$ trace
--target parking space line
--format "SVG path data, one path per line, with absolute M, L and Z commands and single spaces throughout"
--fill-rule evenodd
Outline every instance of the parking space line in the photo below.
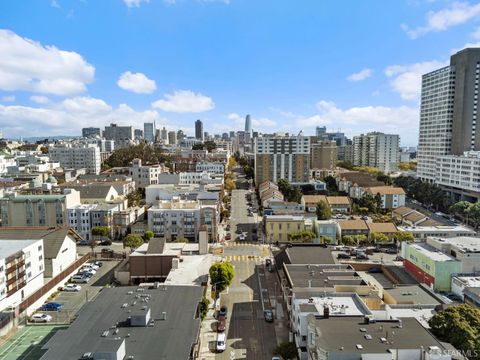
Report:
M 13 341 L 5 350 L 0 353 L 0 358 L 4 358 L 4 356 L 8 355 L 12 347 L 17 347 L 27 335 L 30 331 L 31 331 L 32 327 L 28 327 L 19 337 L 13 340 Z

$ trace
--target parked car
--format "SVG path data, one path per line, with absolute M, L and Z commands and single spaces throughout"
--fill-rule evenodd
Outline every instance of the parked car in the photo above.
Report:
M 269 322 L 273 322 L 273 311 L 269 309 L 265 310 L 264 311 L 264 315 L 265 321 Z
M 217 352 L 221 352 L 225 351 L 226 347 L 226 334 L 223 332 L 218 334 L 217 339 L 216 346 L 216 350 Z
M 39 313 L 32 315 L 31 320 L 31 322 L 38 323 L 46 323 L 51 321 L 52 320 L 52 316 L 47 314 Z
M 73 283 L 88 283 L 88 282 L 90 278 L 81 274 L 77 274 L 73 276 L 70 281 Z
M 88 246 L 89 244 L 90 243 L 86 240 L 81 240 L 77 242 L 77 245 L 80 246 Z
M 351 256 L 345 253 L 340 253 L 337 255 L 337 259 L 351 259 Z
M 112 245 L 112 241 L 110 240 L 104 240 L 100 242 L 100 245 L 103 246 L 108 246 Z
M 368 216 L 362 216 L 361 219 L 364 220 L 368 220 L 369 219 Z
M 385 253 L 390 254 L 397 254 L 397 249 L 393 248 L 386 248 L 385 251 Z
M 104 264 L 100 261 L 95 261 L 93 264 L 99 267 L 102 267 L 103 265 Z
M 226 231 L 230 231 L 230 227 L 231 228 L 229 224 L 226 226 Z
M 368 260 L 369 258 L 366 254 L 362 253 L 357 253 L 356 258 L 358 260 Z
M 218 314 L 219 318 L 221 316 L 227 317 L 228 309 L 226 305 L 222 305 L 224 306 L 221 306 Z
M 246 239 L 245 235 L 244 234 L 240 234 L 238 238 L 240 242 L 241 241 L 245 241 Z
M 402 261 L 405 259 L 401 256 L 396 256 L 394 259 L 394 261 Z
M 242 231 L 238 226 L 235 232 L 237 234 L 241 234 L 242 232 Z
M 87 263 L 83 265 L 83 267 L 90 268 L 94 269 L 96 271 L 101 267 L 99 266 L 94 263 Z
M 231 240 L 231 234 L 229 233 L 227 233 L 226 237 L 225 235 L 225 240 Z
M 226 317 L 224 316 L 218 316 L 217 321 L 217 332 L 221 332 L 225 331 L 226 327 Z
M 42 311 L 60 311 L 62 307 L 62 304 L 57 303 L 53 302 L 48 302 L 50 303 L 43 304 L 41 308 Z
M 368 273 L 382 273 L 382 272 L 381 268 L 375 267 L 371 268 L 368 271 Z
M 76 275 L 83 277 L 87 277 L 85 278 L 90 279 L 92 276 L 93 278 L 93 273 L 85 271 L 79 271 Z
M 74 284 L 66 284 L 62 289 L 63 291 L 70 292 L 77 292 L 81 290 L 81 286 Z

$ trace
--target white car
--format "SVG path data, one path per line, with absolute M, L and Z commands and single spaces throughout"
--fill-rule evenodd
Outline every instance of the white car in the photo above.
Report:
M 83 266 L 92 268 L 97 271 L 99 268 L 99 266 L 94 263 L 88 263 Z
M 216 346 L 216 350 L 217 352 L 221 352 L 225 351 L 226 347 L 226 337 L 225 333 L 219 333 L 217 339 Z
M 92 269 L 94 268 L 87 267 L 83 267 L 78 271 L 81 272 L 87 272 L 93 275 L 97 274 L 96 273 L 96 270 Z
M 39 323 L 44 323 L 49 322 L 52 320 L 52 316 L 47 314 L 39 313 L 32 315 L 31 320 L 32 322 Z
M 68 284 L 64 286 L 62 290 L 68 292 L 77 292 L 81 290 L 81 286 L 80 285 L 72 284 Z

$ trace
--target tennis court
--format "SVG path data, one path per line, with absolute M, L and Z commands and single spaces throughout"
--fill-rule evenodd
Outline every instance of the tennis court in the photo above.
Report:
M 42 347 L 58 330 L 67 328 L 65 326 L 51 325 L 36 325 L 34 326 L 26 326 L 22 328 L 13 336 L 4 343 L 0 348 L 0 360 L 13 360 L 17 359 L 26 360 L 38 360 L 45 352 Z

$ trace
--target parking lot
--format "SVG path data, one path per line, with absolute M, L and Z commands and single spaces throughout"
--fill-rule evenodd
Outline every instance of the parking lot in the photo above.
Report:
M 65 324 L 70 323 L 71 320 L 82 306 L 88 301 L 92 300 L 106 284 L 108 284 L 112 281 L 114 267 L 118 264 L 118 261 L 103 261 L 103 265 L 91 279 L 87 284 L 77 284 L 81 286 L 81 290 L 77 292 L 70 292 L 60 291 L 59 295 L 50 301 L 63 305 L 61 311 L 51 311 L 45 312 L 53 317 L 52 323 L 61 324 Z
M 51 325 L 35 325 L 33 326 L 26 326 L 22 328 L 13 336 L 0 346 L 0 360 L 14 360 L 18 359 L 27 360 L 37 360 L 42 357 L 45 352 L 42 347 L 58 330 L 67 328 L 65 326 Z
M 350 259 L 338 259 L 338 254 L 345 254 L 345 251 L 340 251 L 334 250 L 336 251 L 332 251 L 332 255 L 336 262 L 344 262 L 342 261 L 349 262 L 355 261 L 362 262 L 377 263 L 379 264 L 402 265 L 402 261 L 396 261 L 397 254 L 391 254 L 383 252 L 376 252 L 367 255 L 369 259 L 361 260 L 357 259 L 352 255 Z

